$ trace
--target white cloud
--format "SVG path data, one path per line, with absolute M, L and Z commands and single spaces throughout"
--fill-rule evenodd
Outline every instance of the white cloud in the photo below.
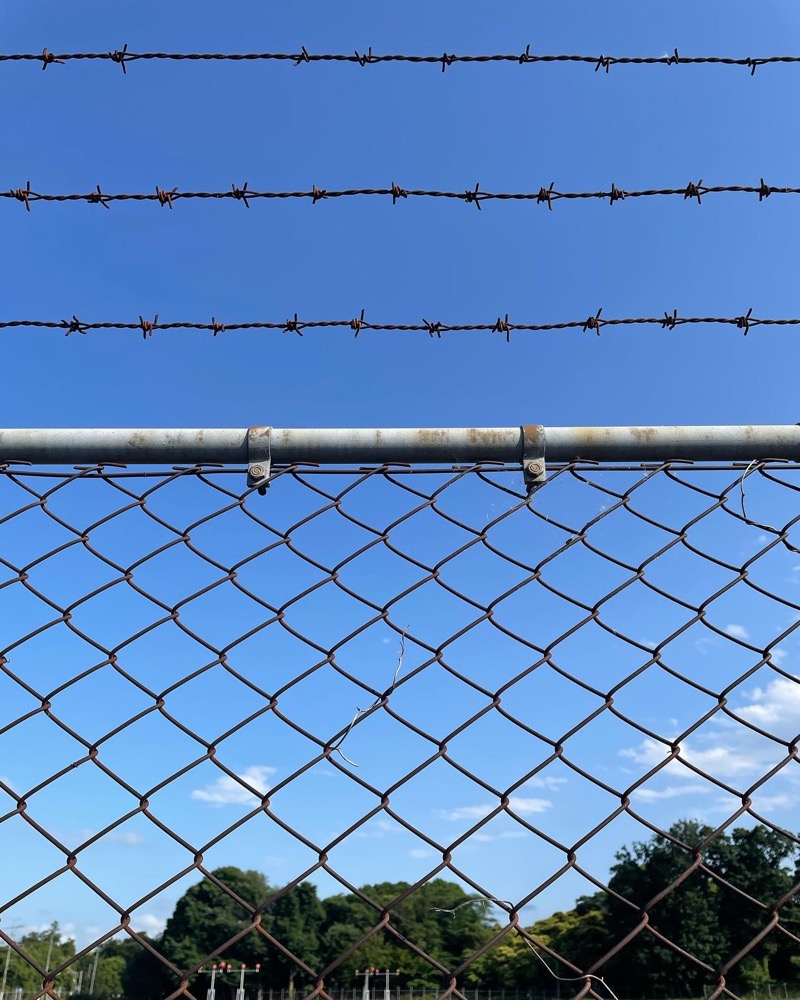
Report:
M 667 763 L 662 772 L 671 779 L 696 779 L 696 775 L 680 763 L 681 758 L 718 779 L 735 779 L 741 776 L 759 777 L 784 759 L 787 751 L 777 743 L 767 740 L 731 717 L 717 716 L 682 744 L 679 760 Z M 800 680 L 778 677 L 763 688 L 756 688 L 742 695 L 744 704 L 729 704 L 730 710 L 743 720 L 759 727 L 783 742 L 792 740 L 800 729 Z M 620 750 L 620 755 L 648 769 L 665 761 L 669 753 L 668 746 L 652 739 L 645 739 L 637 747 Z M 781 771 L 782 776 L 793 778 L 796 768 Z
M 139 832 L 122 830 L 118 829 L 110 832 L 107 836 L 109 840 L 126 846 L 135 847 L 141 846 L 144 842 L 144 838 Z
M 154 937 L 160 935 L 163 931 L 166 924 L 166 920 L 150 913 L 144 913 L 140 914 L 134 914 L 131 918 L 131 928 L 136 931 L 145 933 Z
M 653 801 L 657 800 L 668 799 L 687 794 L 692 794 L 709 791 L 707 785 L 694 784 L 696 785 L 671 785 L 659 790 L 644 787 L 638 788 L 632 794 L 646 801 Z
M 566 784 L 568 779 L 564 777 L 557 777 L 537 775 L 526 781 L 523 787 L 546 788 L 549 790 L 557 790 L 561 785 Z
M 242 803 L 254 805 L 254 795 L 230 776 L 223 775 L 214 782 L 202 788 L 193 790 L 190 798 L 217 805 L 234 804 Z M 237 776 L 262 795 L 269 789 L 268 778 L 275 773 L 275 768 L 261 765 L 253 765 Z
M 459 807 L 451 810 L 436 810 L 436 814 L 441 818 L 450 821 L 455 821 L 465 819 L 480 819 L 491 813 L 497 806 L 493 804 L 481 804 L 477 805 Z M 544 812 L 552 807 L 552 802 L 546 799 L 512 796 L 509 801 L 509 808 L 520 815 L 526 815 Z
M 742 640 L 746 640 L 750 638 L 750 633 L 743 625 L 737 624 L 730 624 L 725 627 L 724 631 L 729 635 L 734 638 Z
M 413 858 L 421 859 L 433 856 L 434 852 L 428 848 L 414 848 L 409 851 L 409 855 Z

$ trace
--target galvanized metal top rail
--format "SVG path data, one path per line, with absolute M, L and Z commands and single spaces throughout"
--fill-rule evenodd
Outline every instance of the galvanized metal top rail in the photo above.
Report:
M 540 426 L 444 428 L 281 428 L 269 427 L 204 429 L 188 428 L 84 428 L 76 429 L 22 428 L 0 429 L 0 462 L 25 461 L 38 464 L 110 463 L 136 464 L 207 463 L 235 464 L 254 461 L 254 452 L 268 451 L 273 463 L 361 464 L 366 463 L 459 463 L 492 460 L 518 464 L 535 453 L 553 463 L 585 459 L 597 461 L 640 461 L 693 460 L 724 461 L 775 458 L 800 460 L 800 425 L 786 425 L 559 427 Z

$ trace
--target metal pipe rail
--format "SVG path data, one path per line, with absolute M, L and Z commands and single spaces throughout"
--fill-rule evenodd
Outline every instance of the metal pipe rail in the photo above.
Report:
M 0 429 L 0 462 L 27 461 L 35 464 L 116 463 L 130 464 L 249 463 L 254 448 L 268 441 L 272 461 L 281 465 L 297 462 L 359 464 L 372 462 L 459 463 L 492 460 L 514 463 L 523 462 L 525 449 L 543 448 L 548 461 L 561 462 L 583 459 L 601 461 L 647 461 L 677 459 L 723 461 L 777 458 L 800 460 L 800 425 L 548 427 L 529 425 L 520 427 L 456 428 L 352 428 L 292 429 L 268 427 L 205 429 L 182 428 L 22 428 Z
M 353 428 L 293 429 L 262 427 L 220 429 L 124 428 L 54 429 L 50 428 L 0 429 L 0 463 L 21 461 L 57 465 L 118 463 L 128 465 L 194 464 L 211 463 L 248 465 L 248 487 L 266 488 L 272 464 L 312 463 L 325 464 L 412 463 L 461 464 L 491 460 L 522 465 L 527 486 L 533 489 L 545 479 L 545 461 L 564 462 L 579 460 L 636 462 L 678 460 L 733 461 L 773 458 L 800 460 L 800 425 L 559 427 L 525 426 L 501 428 Z

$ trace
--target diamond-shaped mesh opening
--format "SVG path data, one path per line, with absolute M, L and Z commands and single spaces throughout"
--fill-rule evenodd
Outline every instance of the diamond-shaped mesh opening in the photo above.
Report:
M 744 995 L 761 975 L 789 983 L 797 946 L 794 816 L 798 799 L 800 556 L 796 553 L 797 480 L 786 466 L 697 470 L 678 465 L 622 470 L 576 465 L 560 469 L 529 499 L 514 472 L 497 467 L 441 472 L 276 470 L 267 495 L 245 494 L 237 473 L 194 470 L 137 476 L 105 469 L 38 477 L 24 471 L 0 473 L 0 856 L 4 857 L 0 934 L 9 954 L 7 988 L 27 997 L 93 990 L 96 996 L 199 997 L 224 1000 L 292 993 L 343 1000 L 389 992 L 514 990 L 640 996 L 656 974 L 661 996 Z

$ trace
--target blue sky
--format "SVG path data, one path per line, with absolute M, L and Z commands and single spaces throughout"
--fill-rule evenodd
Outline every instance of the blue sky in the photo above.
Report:
M 125 76 L 111 63 L 70 63 L 43 71 L 34 63 L 0 63 L 4 187 L 44 191 L 226 189 L 233 183 L 274 190 L 374 186 L 501 190 L 641 188 L 705 183 L 797 185 L 792 106 L 799 68 L 661 67 L 616 67 L 607 75 L 584 65 L 410 66 L 134 63 Z M 659 314 L 797 316 L 794 246 L 800 199 L 719 194 L 698 204 L 674 199 L 536 204 L 389 201 L 176 203 L 173 212 L 154 205 L 0 205 L 4 228 L 0 318 L 210 320 L 349 318 L 364 310 L 373 321 L 491 322 L 508 312 L 514 321 L 553 322 L 586 317 Z M 59 331 L 3 330 L 5 423 L 15 426 L 417 426 L 795 422 L 796 344 L 792 331 L 692 327 L 671 331 L 632 327 L 589 333 L 444 336 L 310 331 L 292 334 L 156 332 L 146 343 L 136 331 L 65 336 Z M 537 52 L 763 55 L 798 52 L 800 17 L 790 2 L 726 3 L 501 5 L 407 2 L 399 9 L 371 3 L 266 5 L 194 3 L 182 11 L 141 0 L 113 6 L 39 3 L 35 19 L 22 3 L 6 3 L 0 18 L 3 51 L 212 50 L 471 52 Z M 115 896 L 134 899 L 186 863 L 186 854 L 140 821 L 94 848 L 86 866 Z M 521 898 L 515 879 L 522 864 L 542 875 L 555 858 L 504 819 L 490 840 L 465 845 L 463 868 L 503 898 Z M 207 763 L 175 784 L 161 807 L 167 820 L 207 841 L 246 808 Z M 606 804 L 588 788 L 579 816 L 574 806 L 576 776 L 549 772 L 515 793 L 526 818 L 556 823 L 553 834 L 574 841 L 598 821 Z M 408 835 L 372 824 L 367 852 L 355 837 L 338 853 L 353 882 L 420 877 L 432 861 Z M 61 835 L 76 842 L 132 806 L 121 792 L 105 793 L 82 767 L 47 795 Z M 370 806 L 339 771 L 320 766 L 284 795 L 286 816 L 310 824 L 318 797 L 331 803 L 314 835 L 327 840 Z M 434 767 L 401 808 L 443 840 L 472 821 L 492 798 L 449 774 L 446 802 Z M 109 913 L 87 889 L 63 881 L 2 917 L 38 926 L 57 917 L 84 940 L 107 925 Z M 274 829 L 275 844 L 241 831 L 208 853 L 208 863 L 262 868 L 275 883 L 292 878 L 311 861 Z M 427 671 L 395 694 L 404 711 L 443 736 L 474 696 L 439 672 Z M 25 741 L 36 753 L 3 748 L 0 775 L 22 791 L 74 758 L 74 744 L 39 717 Z M 574 752 L 622 783 L 647 769 L 656 752 L 643 736 L 600 723 Z M 792 608 L 765 608 L 739 586 L 715 605 L 717 629 L 762 647 L 788 627 Z M 385 784 L 410 736 L 379 713 L 347 738 L 364 780 Z M 209 739 L 247 702 L 211 670 L 173 698 Z M 515 759 L 529 752 L 495 722 L 482 722 L 462 758 L 506 786 L 527 771 Z M 61 634 L 29 641 L 15 653 L 43 689 L 87 664 L 85 643 Z M 77 547 L 41 566 L 43 588 L 64 604 L 108 579 L 107 570 Z M 259 783 L 279 782 L 309 749 L 286 733 L 279 751 L 232 740 L 229 767 Z M 684 690 L 649 689 L 645 680 L 620 699 L 657 727 L 679 731 L 703 713 Z M 364 697 L 334 677 L 292 708 L 325 736 L 343 727 Z M 435 645 L 465 618 L 465 608 L 439 594 L 409 600 L 395 623 Z M 743 716 L 791 727 L 796 697 L 791 683 L 769 674 L 734 695 Z M 55 849 L 3 823 L 0 835 L 27 863 L 0 877 L 3 900 L 63 863 Z M 187 761 L 185 738 L 150 716 L 136 777 L 146 787 Z M 223 588 L 186 611 L 216 644 L 242 632 L 254 609 Z M 147 601 L 115 595 L 85 609 L 87 626 L 111 646 L 154 611 Z M 138 575 L 173 603 L 212 573 L 178 547 Z M 24 533 L 17 518 L 0 529 L 3 559 L 18 566 L 53 548 L 61 530 L 36 511 Z M 135 669 L 173 677 L 205 662 L 198 644 L 173 633 L 133 656 Z M 383 690 L 397 665 L 397 634 L 377 626 L 351 651 L 352 666 Z M 574 592 L 608 593 L 620 572 L 575 548 L 548 571 Z M 301 626 L 332 643 L 364 610 L 325 593 L 297 612 Z M 622 595 L 618 613 L 644 647 L 668 635 L 676 609 Z M 106 550 L 125 565 L 156 546 L 157 527 L 142 519 L 96 531 Z M 593 490 L 553 486 L 541 495 L 564 523 L 580 526 L 609 502 Z M 766 543 L 721 515 L 702 522 L 698 534 L 737 563 Z M 469 523 L 485 525 L 515 501 L 484 486 L 463 484 L 452 492 Z M 508 586 L 509 567 L 469 555 L 455 574 L 486 601 Z M 120 691 L 102 670 L 62 710 L 88 726 Z M 705 793 L 667 775 L 648 802 L 656 822 L 669 822 Z M 71 486 L 59 502 L 71 524 L 89 525 L 120 498 Z M 579 672 L 596 649 L 612 682 L 619 645 L 584 631 L 560 653 Z M 694 739 L 696 759 L 730 768 L 738 738 L 721 724 Z M 511 518 L 497 526 L 512 550 L 528 541 L 540 559 L 565 537 L 542 522 L 511 532 Z M 288 526 L 312 503 L 308 490 L 285 488 L 266 497 L 270 523 Z M 349 501 L 376 525 L 394 517 L 398 490 L 358 488 Z M 722 584 L 704 561 L 701 571 L 663 558 L 663 577 L 706 596 Z M 231 519 L 203 543 L 221 554 L 253 552 L 252 526 Z M 621 821 L 589 849 L 587 862 L 602 879 L 614 849 L 643 832 Z M 187 522 L 220 499 L 173 488 L 152 502 Z M 582 703 L 552 678 L 526 701 L 563 707 L 550 721 L 562 731 Z M 308 550 L 335 562 L 360 532 L 307 527 Z M 468 671 L 512 654 L 498 638 L 476 634 L 457 656 Z M 3 613 L 21 632 L 43 620 L 44 605 L 10 586 Z M 705 633 L 682 640 L 685 670 L 699 670 L 731 643 Z M 285 600 L 313 573 L 278 553 L 270 585 Z M 795 593 L 797 566 L 777 552 L 761 560 L 766 586 Z M 360 586 L 380 587 L 391 564 L 393 594 L 410 570 L 385 555 L 354 573 Z M 571 874 L 525 915 L 543 917 L 590 887 Z M 698 498 L 652 486 L 650 503 L 675 525 Z M 453 551 L 448 531 L 420 517 L 404 544 Z M 637 546 L 623 512 L 595 529 L 617 553 Z M 538 588 L 536 612 L 559 635 L 570 612 Z M 143 929 L 157 929 L 182 888 L 178 886 L 144 910 Z M 765 518 L 787 521 L 785 490 L 764 488 Z M 272 656 L 286 665 L 309 658 L 282 635 Z M 738 755 L 762 774 L 770 752 L 756 741 Z M 523 601 L 510 615 L 519 632 L 532 627 Z M 257 670 L 263 647 L 241 652 L 243 668 Z M 769 792 L 775 811 L 793 802 L 783 786 Z M 796 654 L 792 638 L 779 646 L 787 670 Z M 21 491 L 9 485 L 3 503 L 16 510 Z M 404 670 L 425 657 L 409 642 Z

